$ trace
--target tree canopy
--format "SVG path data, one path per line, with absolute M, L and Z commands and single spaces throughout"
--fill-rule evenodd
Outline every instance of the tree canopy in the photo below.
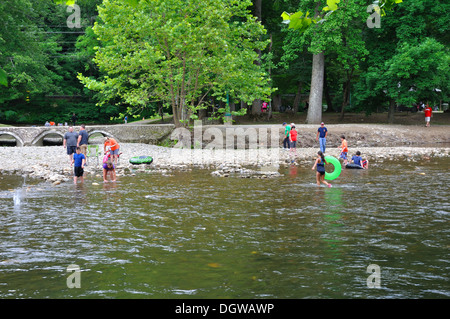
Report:
M 92 28 L 102 44 L 97 49 L 95 61 L 105 75 L 98 79 L 78 75 L 87 88 L 101 92 L 105 101 L 118 96 L 131 106 L 145 105 L 151 101 L 158 101 L 171 105 L 176 125 L 180 125 L 190 118 L 195 118 L 195 112 L 209 103 L 207 97 L 211 95 L 224 99 L 228 93 L 232 98 L 249 102 L 257 98 L 269 96 L 268 76 L 260 66 L 253 62 L 259 58 L 255 50 L 265 48 L 268 42 L 259 39 L 266 31 L 246 9 L 252 2 L 229 0 L 224 1 L 192 0 L 182 2 L 173 0 L 141 1 L 134 4 L 125 3 L 121 1 L 105 0 L 99 10 L 100 21 Z

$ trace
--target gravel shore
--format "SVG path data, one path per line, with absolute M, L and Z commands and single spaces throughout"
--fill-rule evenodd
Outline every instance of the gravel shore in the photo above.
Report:
M 165 175 L 170 174 L 174 170 L 188 171 L 194 168 L 209 169 L 214 176 L 227 177 L 231 172 L 243 177 L 274 177 L 279 175 L 278 168 L 285 165 L 290 165 L 293 158 L 291 153 L 282 149 L 261 149 L 201 150 L 182 150 L 146 144 L 128 143 L 123 143 L 120 150 L 122 154 L 116 172 L 118 176 L 143 172 L 153 172 Z M 73 168 L 70 164 L 68 155 L 62 146 L 47 146 L 45 147 L 0 147 L 0 173 L 25 175 L 29 177 L 43 179 L 56 185 L 65 182 L 72 181 Z M 446 147 L 361 147 L 355 148 L 349 147 L 349 157 L 358 150 L 362 153 L 362 157 L 368 159 L 371 165 L 386 161 L 405 160 L 419 163 L 430 158 L 450 156 L 450 148 Z M 303 148 L 299 147 L 295 159 L 295 164 L 302 166 L 311 166 L 319 148 Z M 101 154 L 98 158 L 100 164 L 98 166 L 96 157 L 89 158 L 88 163 L 85 169 L 85 174 L 102 175 L 101 165 L 103 156 Z M 135 165 L 129 163 L 129 158 L 142 155 L 153 156 L 153 164 Z M 327 148 L 327 155 L 338 157 L 339 152 L 338 148 Z

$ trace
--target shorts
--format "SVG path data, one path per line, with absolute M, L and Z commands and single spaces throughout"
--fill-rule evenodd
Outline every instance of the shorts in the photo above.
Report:
M 87 153 L 87 145 L 85 144 L 84 144 L 80 145 L 81 154 L 82 152 L 85 156 Z
M 430 122 L 430 117 L 425 117 L 425 122 Z
M 119 150 L 120 148 L 115 149 L 117 150 L 110 150 L 110 155 L 119 155 Z
M 67 146 L 67 155 L 70 155 L 76 153 L 76 150 L 77 146 Z
M 296 148 L 296 142 L 298 141 L 292 141 L 291 140 L 290 145 L 291 150 L 292 148 Z
M 74 167 L 74 175 L 77 177 L 82 177 L 84 173 L 84 169 L 81 167 Z
M 347 160 L 347 152 L 341 152 L 340 156 L 338 157 L 340 158 L 344 158 L 342 159 Z

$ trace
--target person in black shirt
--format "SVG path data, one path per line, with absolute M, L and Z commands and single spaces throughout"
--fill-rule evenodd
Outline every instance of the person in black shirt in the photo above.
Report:
M 76 125 L 77 117 L 75 113 L 73 113 L 72 118 L 71 118 L 73 126 L 75 126 Z

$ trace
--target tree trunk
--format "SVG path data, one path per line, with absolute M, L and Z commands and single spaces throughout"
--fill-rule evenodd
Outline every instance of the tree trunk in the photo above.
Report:
M 173 120 L 176 128 L 184 126 L 183 125 L 180 121 L 178 106 L 174 104 L 172 104 L 173 118 Z
M 348 103 L 348 99 L 349 81 L 348 77 L 345 83 L 344 81 L 343 88 L 343 98 L 341 110 L 340 116 L 340 120 L 343 120 L 344 118 L 345 107 L 346 107 Z
M 259 99 L 252 101 L 252 116 L 256 118 L 257 117 L 258 117 L 262 114 L 261 107 L 261 100 Z
M 334 111 L 328 85 L 327 78 L 326 65 L 324 68 L 324 86 L 323 90 L 325 97 L 327 105 L 327 109 L 326 112 L 332 112 Z
M 281 95 L 277 94 L 278 95 L 274 95 L 273 100 L 273 105 L 272 103 L 273 110 L 274 112 L 278 112 L 280 111 L 281 101 Z
M 388 115 L 388 122 L 389 124 L 393 124 L 394 122 L 395 106 L 395 102 L 392 98 L 390 101 Z
M 322 101 L 323 91 L 324 69 L 324 55 L 322 51 L 321 53 L 313 55 L 313 61 L 311 82 L 311 86 L 309 100 L 309 105 L 306 123 L 311 124 L 319 124 L 322 119 Z
M 354 70 L 353 68 L 349 74 L 348 69 L 346 73 L 347 77 L 345 84 L 344 82 L 343 99 L 341 111 L 340 120 L 343 120 L 344 118 L 345 107 L 349 104 L 350 93 L 350 89 L 351 81 Z
M 161 118 L 161 123 L 164 123 L 164 114 L 163 103 L 159 103 L 159 114 Z
M 298 112 L 299 111 L 299 107 L 301 99 L 301 95 L 302 85 L 303 83 L 300 81 L 298 85 L 298 88 L 294 99 L 293 106 L 293 110 L 294 114 Z

